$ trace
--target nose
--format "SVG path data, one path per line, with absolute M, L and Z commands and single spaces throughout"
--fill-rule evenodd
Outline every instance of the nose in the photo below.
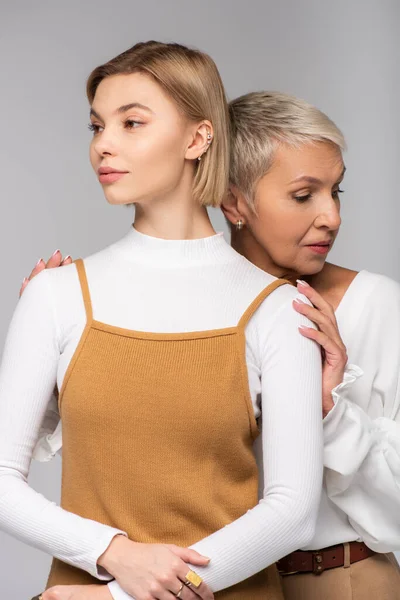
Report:
M 317 216 L 315 220 L 315 226 L 319 228 L 324 228 L 330 231 L 337 231 L 341 225 L 340 206 L 338 202 L 331 198 L 327 202 L 323 204 L 325 205 L 320 207 L 320 211 Z
M 93 139 L 92 145 L 93 149 L 98 155 L 100 157 L 116 155 L 116 146 L 111 131 L 104 129 L 103 131 L 98 133 Z

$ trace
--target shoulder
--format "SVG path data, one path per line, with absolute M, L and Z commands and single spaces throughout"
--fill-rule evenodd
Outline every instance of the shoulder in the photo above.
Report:
M 110 263 L 110 256 L 112 256 L 112 246 L 111 246 L 78 259 L 68 265 L 52 269 L 47 269 L 41 273 L 37 277 L 44 275 L 47 276 L 48 284 L 56 294 L 70 294 L 75 292 L 80 289 L 78 269 L 76 264 L 77 260 L 82 260 L 86 270 L 102 271 L 103 267 Z
M 369 293 L 371 297 L 376 298 L 376 300 L 381 299 L 392 298 L 398 301 L 400 300 L 400 283 L 389 277 L 382 274 L 374 273 L 367 271 L 360 271 L 359 278 L 360 288 L 364 289 L 365 293 Z
M 344 332 L 348 332 L 349 337 L 355 336 L 364 341 L 393 335 L 398 337 L 400 326 L 400 284 L 387 276 L 367 271 L 360 271 L 345 295 L 337 313 L 339 324 Z
M 263 270 L 256 266 L 241 255 L 235 252 L 236 256 L 231 266 L 232 273 L 235 273 L 235 279 L 237 280 L 237 284 L 248 289 L 251 295 L 256 295 L 262 292 L 272 284 L 278 280 L 278 278 Z M 296 288 L 287 282 L 286 284 L 281 287 L 288 289 L 295 290 Z
M 365 271 L 361 271 L 357 279 L 357 286 L 354 290 L 359 299 L 360 307 L 362 309 L 362 318 L 366 324 L 368 323 L 370 328 L 373 329 L 374 322 L 379 328 L 392 329 L 398 336 L 400 325 L 400 284 L 396 281 L 384 275 Z

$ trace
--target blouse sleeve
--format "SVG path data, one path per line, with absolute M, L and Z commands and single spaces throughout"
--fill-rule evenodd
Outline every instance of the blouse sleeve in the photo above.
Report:
M 0 528 L 10 535 L 67 563 L 85 570 L 99 579 L 110 580 L 110 576 L 97 567 L 96 560 L 106 549 L 115 535 L 122 532 L 97 522 L 80 517 L 61 508 L 30 487 L 27 480 L 34 449 L 41 434 L 45 415 L 55 387 L 59 354 L 59 335 L 55 317 L 48 272 L 42 272 L 31 282 L 18 303 L 9 328 L 0 369 Z
M 326 484 L 329 497 L 338 507 L 348 515 L 351 524 L 365 543 L 373 550 L 383 553 L 400 549 L 400 284 L 383 277 L 370 297 L 357 325 L 357 346 L 360 356 L 355 357 L 371 385 L 358 388 L 367 390 L 371 397 L 362 405 L 369 406 L 369 400 L 374 400 L 374 406 L 380 406 L 379 414 L 371 415 L 346 396 L 345 390 L 334 396 L 335 406 L 324 420 L 324 461 L 326 468 Z
M 191 566 L 215 592 L 231 586 L 250 577 L 289 553 L 309 543 L 314 533 L 322 484 L 322 463 L 323 455 L 322 422 L 321 356 L 319 347 L 297 331 L 300 325 L 312 326 L 310 322 L 293 309 L 292 302 L 297 290 L 285 285 L 286 300 L 272 320 L 266 300 L 247 326 L 246 339 L 252 344 L 257 339 L 259 356 L 255 358 L 261 381 L 263 425 L 262 430 L 264 477 L 264 494 L 259 503 L 240 518 L 192 546 L 198 552 L 212 559 L 207 567 Z M 107 584 L 114 600 L 129 600 L 130 596 L 121 589 L 116 580 Z M 267 329 L 262 323 L 274 323 Z

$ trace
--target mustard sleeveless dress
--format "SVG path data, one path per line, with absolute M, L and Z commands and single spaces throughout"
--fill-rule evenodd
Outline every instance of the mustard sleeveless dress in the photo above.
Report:
M 65 376 L 59 398 L 59 405 L 63 428 L 62 481 L 61 507 L 76 514 L 126 531 L 131 540 L 148 543 L 172 543 L 186 547 L 220 529 L 241 516 L 258 503 L 258 472 L 252 444 L 258 434 L 248 383 L 245 353 L 245 326 L 266 296 L 287 281 L 277 280 L 261 292 L 245 312 L 236 327 L 196 332 L 163 334 L 134 331 L 105 324 L 93 319 L 90 295 L 83 260 L 76 260 L 86 313 L 87 323 Z M 282 594 L 277 570 L 273 566 L 238 584 L 214 594 L 220 600 L 281 600 Z M 86 572 L 54 559 L 46 589 L 55 585 L 101 583 Z

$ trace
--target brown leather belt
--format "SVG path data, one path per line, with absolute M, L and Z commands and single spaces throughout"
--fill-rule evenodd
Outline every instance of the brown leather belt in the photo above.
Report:
M 344 544 L 340 544 L 322 549 L 317 551 L 296 551 L 283 558 L 277 562 L 278 571 L 283 575 L 289 575 L 299 573 L 312 573 L 316 575 L 321 574 L 324 570 L 344 566 L 345 562 L 345 555 Z M 377 553 L 367 547 L 364 543 L 356 542 L 349 542 L 350 552 L 350 564 L 360 561 L 376 554 Z

